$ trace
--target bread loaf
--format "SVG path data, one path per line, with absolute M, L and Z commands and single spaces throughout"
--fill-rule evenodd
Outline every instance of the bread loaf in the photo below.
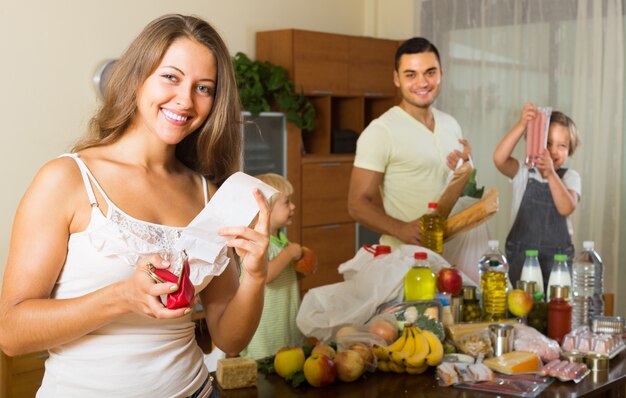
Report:
M 494 214 L 498 211 L 499 203 L 499 196 L 496 188 L 490 188 L 479 201 L 468 208 L 452 216 L 445 220 L 444 242 L 459 233 L 464 232 L 476 227 L 485 222 Z
M 469 162 L 466 162 L 454 170 L 453 175 L 441 194 L 438 200 L 437 212 L 444 220 L 448 217 L 452 209 L 461 195 L 471 176 L 473 170 Z
M 257 378 L 257 364 L 254 359 L 245 357 L 237 357 L 235 358 L 226 358 L 218 360 L 216 374 L 219 385 L 224 389 L 233 389 L 251 387 L 256 386 Z

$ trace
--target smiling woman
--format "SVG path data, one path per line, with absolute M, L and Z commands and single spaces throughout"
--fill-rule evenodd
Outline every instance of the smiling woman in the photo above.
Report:
M 219 185 L 240 167 L 241 143 L 239 102 L 229 52 L 215 29 L 199 18 L 168 14 L 150 23 L 133 42 L 111 69 L 101 107 L 91 121 L 89 133 L 76 144 L 73 151 L 47 163 L 38 173 L 17 210 L 0 304 L 0 349 L 10 356 L 48 349 L 46 371 L 38 397 L 185 396 L 208 397 L 212 389 L 202 352 L 195 340 L 190 308 L 166 309 L 160 297 L 179 290 L 178 283 L 154 281 L 147 272 L 148 265 L 177 274 L 184 268 L 201 300 L 212 341 L 226 353 L 237 354 L 249 343 L 261 315 L 267 267 L 269 210 L 265 199 L 259 191 L 252 192 L 260 211 L 255 227 L 226 227 L 218 232 L 230 238 L 213 260 L 193 256 L 190 248 L 177 249 L 181 233 L 205 206 Z M 242 281 L 233 259 L 233 251 L 246 260 L 241 269 Z

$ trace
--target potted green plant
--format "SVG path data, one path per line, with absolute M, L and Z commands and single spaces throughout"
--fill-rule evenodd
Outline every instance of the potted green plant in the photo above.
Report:
M 282 67 L 266 61 L 251 60 L 246 54 L 239 52 L 232 58 L 235 71 L 238 90 L 243 108 L 248 111 L 254 116 L 258 116 L 262 112 L 267 112 L 271 110 L 273 103 L 280 111 L 285 112 L 287 119 L 303 130 L 308 131 L 314 128 L 315 110 L 309 99 L 302 93 L 296 93 L 293 82 L 287 76 L 286 70 Z

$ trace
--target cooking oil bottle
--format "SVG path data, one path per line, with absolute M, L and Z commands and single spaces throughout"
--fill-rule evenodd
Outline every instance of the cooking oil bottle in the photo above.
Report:
M 483 321 L 496 321 L 504 319 L 506 315 L 506 301 L 508 274 L 508 264 L 496 260 L 491 260 L 487 263 L 481 264 L 481 282 L 480 280 L 482 295 L 482 317 Z
M 436 282 L 435 275 L 428 262 L 428 256 L 426 252 L 416 252 L 414 255 L 415 262 L 406 274 L 404 278 L 404 289 L 405 301 L 426 300 L 431 300 L 435 298 Z
M 427 248 L 438 254 L 443 254 L 444 221 L 437 211 L 438 204 L 435 202 L 428 202 L 428 212 L 421 217 L 422 246 Z

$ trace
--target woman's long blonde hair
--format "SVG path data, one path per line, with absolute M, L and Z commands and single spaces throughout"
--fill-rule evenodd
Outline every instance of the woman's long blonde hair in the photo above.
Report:
M 231 57 L 221 37 L 207 22 L 197 17 L 174 14 L 167 14 L 149 23 L 114 65 L 106 83 L 103 104 L 91 120 L 88 133 L 75 144 L 71 151 L 76 152 L 87 148 L 111 144 L 118 140 L 125 132 L 137 114 L 136 94 L 143 83 L 157 68 L 166 51 L 175 40 L 181 38 L 193 39 L 204 45 L 214 54 L 217 64 L 217 80 L 214 103 L 206 121 L 195 131 L 178 144 L 176 150 L 176 157 L 188 167 L 205 176 L 213 183 L 219 185 L 229 176 L 241 168 L 241 157 L 240 104 Z

